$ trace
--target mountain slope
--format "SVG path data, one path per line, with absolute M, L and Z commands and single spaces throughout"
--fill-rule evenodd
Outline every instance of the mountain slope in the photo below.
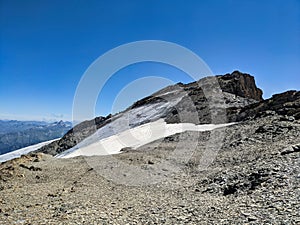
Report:
M 98 117 L 94 120 L 86 121 L 76 126 L 71 130 L 61 139 L 39 149 L 38 152 L 42 152 L 48 154 L 55 155 L 72 148 L 87 138 L 91 138 L 84 143 L 80 145 L 82 147 L 93 142 L 110 136 L 126 130 L 146 123 L 153 122 L 159 119 L 164 118 L 167 123 L 191 123 L 195 124 L 220 123 L 226 123 L 227 121 L 223 119 L 212 121 L 211 111 L 226 115 L 225 109 L 231 107 L 241 107 L 262 100 L 262 91 L 256 87 L 255 81 L 253 76 L 235 70 L 233 73 L 222 76 L 211 77 L 207 77 L 195 82 L 188 84 L 179 83 L 175 85 L 167 87 L 151 95 L 136 102 L 126 110 L 115 115 L 110 115 L 106 117 Z M 212 96 L 206 96 L 210 93 L 204 93 L 204 92 L 217 90 L 218 88 L 212 85 L 217 80 L 223 93 L 218 100 L 212 92 Z M 215 114 L 213 118 L 219 118 Z M 212 104 L 215 108 L 211 110 Z M 97 131 L 93 137 L 90 136 Z

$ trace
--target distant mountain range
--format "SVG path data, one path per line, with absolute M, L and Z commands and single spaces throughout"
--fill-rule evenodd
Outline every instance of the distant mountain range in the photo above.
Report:
M 64 122 L 62 121 L 50 123 L 41 121 L 28 121 L 6 120 L 0 120 L 0 155 L 10 152 L 14 150 L 18 149 L 46 141 L 62 137 L 66 132 L 72 128 L 72 122 Z

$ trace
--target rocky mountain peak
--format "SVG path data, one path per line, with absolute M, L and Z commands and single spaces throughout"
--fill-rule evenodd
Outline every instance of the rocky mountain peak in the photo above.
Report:
M 234 71 L 234 72 L 223 75 L 221 75 L 217 76 L 221 87 L 223 91 L 234 94 L 241 97 L 253 99 L 259 101 L 263 100 L 262 95 L 263 94 L 262 90 L 257 87 L 255 81 L 254 77 L 249 74 L 240 72 L 241 71 Z

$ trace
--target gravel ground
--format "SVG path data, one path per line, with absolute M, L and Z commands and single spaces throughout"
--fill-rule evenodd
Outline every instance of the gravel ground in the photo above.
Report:
M 82 157 L 67 159 L 58 159 L 40 153 L 26 156 L 0 164 L 0 224 L 300 224 L 300 192 L 300 166 L 299 161 L 300 137 L 300 122 L 294 119 L 275 115 L 239 123 L 221 130 L 225 133 L 222 147 L 209 167 L 202 167 L 208 148 L 213 148 L 213 145 L 206 145 L 212 136 L 211 132 L 186 132 L 181 135 L 174 135 L 144 146 L 136 150 L 126 149 L 121 154 L 112 156 Z M 172 153 L 179 150 L 183 152 L 196 142 L 197 144 L 189 160 L 184 157 L 173 157 Z

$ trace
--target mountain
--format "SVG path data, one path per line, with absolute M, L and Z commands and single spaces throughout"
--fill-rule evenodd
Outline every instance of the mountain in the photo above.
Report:
M 254 78 L 250 75 L 235 71 L 230 74 L 205 78 L 189 84 L 180 83 L 165 88 L 139 101 L 120 113 L 83 122 L 66 133 L 62 138 L 47 145 L 34 152 L 0 164 L 0 224 L 14 224 L 18 223 L 33 224 L 74 224 L 237 224 L 299 224 L 300 156 L 300 91 L 293 90 L 277 94 L 268 99 L 262 99 L 262 91 L 256 87 Z M 97 154 L 102 145 L 109 150 L 105 156 Z M 216 88 L 216 80 L 223 91 Z
M 88 137 L 93 140 L 85 141 L 91 143 L 100 137 L 105 138 L 117 133 L 163 118 L 168 123 L 176 123 L 181 122 L 197 124 L 207 124 L 212 122 L 211 105 L 215 107 L 213 111 L 221 114 L 225 114 L 225 110 L 230 107 L 242 107 L 262 100 L 262 91 L 257 87 L 253 76 L 237 71 L 230 74 L 221 75 L 214 77 L 207 77 L 195 82 L 187 84 L 179 83 L 175 85 L 167 87 L 151 95 L 136 102 L 126 110 L 115 115 L 109 115 L 106 117 L 96 117 L 94 120 L 86 121 L 77 125 L 59 140 L 52 143 L 39 149 L 38 152 L 54 155 L 58 154 L 72 148 Z M 217 91 L 220 87 L 223 92 L 221 96 L 215 96 L 215 93 L 207 93 Z M 227 123 L 225 119 L 218 121 L 218 119 L 213 121 L 215 123 Z M 98 137 L 89 137 L 96 132 Z M 219 101 L 224 104 L 214 104 Z M 218 115 L 214 115 L 214 118 L 218 118 Z
M 42 121 L 27 121 L 9 120 L 0 120 L 0 135 L 10 133 L 22 131 L 32 128 L 43 126 L 47 125 L 49 123 Z
M 67 131 L 71 129 L 72 125 L 70 122 L 64 122 L 62 121 L 50 123 L 37 121 L 27 121 L 5 120 L 0 120 L 0 154 L 4 154 L 12 151 L 18 149 L 25 147 L 42 142 L 62 137 Z

